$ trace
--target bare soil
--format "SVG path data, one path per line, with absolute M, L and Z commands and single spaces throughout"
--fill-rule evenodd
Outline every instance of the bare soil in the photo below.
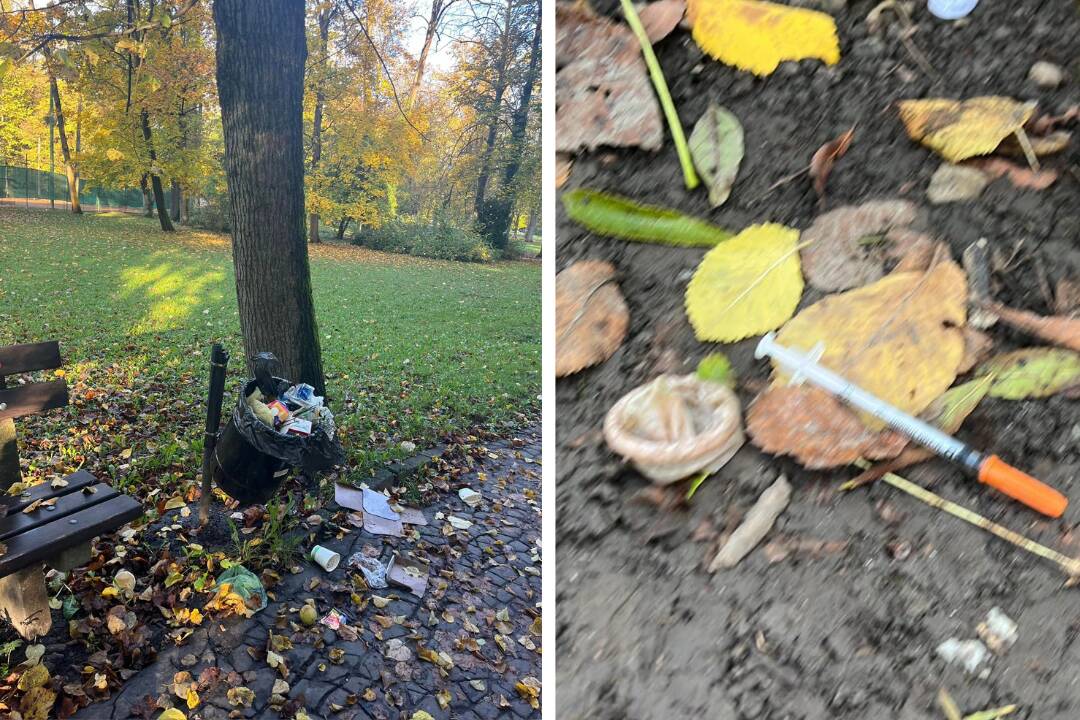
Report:
M 699 490 L 688 509 L 663 512 L 635 498 L 648 483 L 607 449 L 599 432 L 605 412 L 624 393 L 662 372 L 692 372 L 701 356 L 720 348 L 734 363 L 745 409 L 767 376 L 767 366 L 752 359 L 755 339 L 721 347 L 696 342 L 682 307 L 685 284 L 705 251 L 634 244 L 591 235 L 567 219 L 559 206 L 557 269 L 582 259 L 605 259 L 616 265 L 631 314 L 630 335 L 608 362 L 557 382 L 558 715 L 566 719 L 708 717 L 723 720 L 837 720 L 942 718 L 934 697 L 944 684 L 965 712 L 1016 702 L 1022 720 L 1079 718 L 1080 591 L 1065 588 L 1060 570 L 882 484 L 844 495 L 835 488 L 855 471 L 811 472 L 747 446 Z M 1059 182 L 1044 192 L 1018 190 L 1000 178 L 975 201 L 929 207 L 924 192 L 941 159 L 908 139 L 892 103 L 904 98 L 999 95 L 1038 100 L 1041 111 L 1058 112 L 1080 100 L 1080 7 L 1069 0 L 1007 3 L 984 0 L 965 23 L 938 22 L 917 1 L 913 41 L 941 77 L 938 82 L 923 72 L 891 26 L 880 38 L 868 35 L 865 19 L 875 2 L 830 2 L 841 35 L 842 61 L 831 69 L 817 62 L 789 63 L 762 80 L 712 61 L 679 29 L 656 47 L 684 126 L 690 128 L 710 102 L 720 102 L 739 117 L 746 131 L 746 155 L 730 200 L 718 211 L 709 210 L 705 191 L 686 192 L 670 137 L 661 152 L 602 151 L 577 157 L 567 186 L 609 190 L 645 202 L 682 209 L 732 229 L 770 220 L 805 230 L 821 210 L 806 176 L 769 188 L 805 166 L 815 149 L 855 124 L 856 139 L 829 179 L 827 207 L 900 196 L 922 204 L 925 227 L 950 244 L 956 260 L 968 244 L 984 236 L 1012 262 L 994 277 L 996 298 L 1017 307 L 1048 314 L 1051 289 L 1061 277 L 1080 279 L 1078 144 L 1043 164 L 1061 171 Z M 902 474 L 936 492 L 1071 555 L 1080 551 L 1074 530 L 1080 507 L 1080 417 L 1074 400 L 1058 398 L 1040 401 L 985 400 L 959 435 L 1045 479 L 1070 497 L 1073 505 L 1061 521 L 1048 521 L 972 482 L 945 462 L 927 462 Z M 693 539 L 698 528 L 729 529 L 780 472 L 794 483 L 793 501 L 769 537 L 850 541 L 845 550 L 816 558 L 797 554 L 770 565 L 760 548 L 733 570 L 711 576 L 703 570 L 716 544 Z M 935 656 L 935 647 L 949 637 L 975 638 L 975 627 L 995 605 L 1019 622 L 1019 642 L 990 663 L 985 677 L 971 676 Z M 1072 77 L 1058 90 L 1039 90 L 1026 77 L 1037 59 L 1060 63 Z M 1000 327 L 991 330 L 998 351 L 1035 342 Z M 593 6 L 614 15 L 618 3 L 606 0 Z M 800 308 L 822 296 L 808 288 Z M 909 543 L 910 555 L 889 550 Z

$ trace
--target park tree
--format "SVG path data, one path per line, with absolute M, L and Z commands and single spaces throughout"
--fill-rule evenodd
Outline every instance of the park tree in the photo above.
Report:
M 241 329 L 248 358 L 260 351 L 271 351 L 281 360 L 288 377 L 314 385 L 317 395 L 326 393 L 304 230 L 304 154 L 302 117 L 306 47 L 303 1 L 299 0 L 268 0 L 256 4 L 240 0 L 214 0 L 213 9 L 217 43 L 216 72 L 225 148 L 224 159 L 231 209 L 233 253 Z

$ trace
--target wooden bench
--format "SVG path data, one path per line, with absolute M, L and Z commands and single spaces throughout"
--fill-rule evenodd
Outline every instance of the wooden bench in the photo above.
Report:
M 118 528 L 143 514 L 139 502 L 98 481 L 88 472 L 81 470 L 64 478 L 65 484 L 42 483 L 12 496 L 8 489 L 21 478 L 14 420 L 19 417 L 66 406 L 69 402 L 67 385 L 64 379 L 7 387 L 4 376 L 59 368 L 62 363 L 57 341 L 0 347 L 0 545 L 5 546 L 0 558 L 0 617 L 9 621 L 24 638 L 31 639 L 46 634 L 52 625 L 42 564 L 64 572 L 89 561 L 90 540 L 98 535 Z M 37 507 L 29 512 L 23 512 L 39 500 Z

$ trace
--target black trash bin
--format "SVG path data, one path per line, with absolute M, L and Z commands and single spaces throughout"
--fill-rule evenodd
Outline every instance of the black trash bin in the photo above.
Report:
M 317 429 L 308 436 L 280 433 L 259 420 L 245 400 L 257 387 L 257 381 L 253 379 L 245 384 L 230 419 L 219 436 L 214 452 L 214 483 L 231 497 L 245 505 L 266 503 L 286 479 L 291 468 L 296 467 L 311 475 L 328 470 L 343 463 L 345 455 L 341 444 L 326 433 Z M 288 380 L 273 378 L 288 387 Z

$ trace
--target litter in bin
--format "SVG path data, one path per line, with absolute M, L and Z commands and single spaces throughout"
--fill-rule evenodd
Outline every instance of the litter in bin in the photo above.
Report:
M 387 582 L 387 570 L 378 559 L 367 556 L 361 552 L 353 554 L 349 559 L 348 564 L 351 567 L 360 569 L 364 576 L 369 588 L 376 589 L 380 589 L 388 587 Z
M 309 475 L 327 471 L 345 461 L 344 449 L 337 440 L 333 416 L 310 385 L 296 384 L 278 376 L 280 364 L 271 353 L 260 353 L 253 360 L 254 376 L 242 389 L 231 418 L 222 431 L 214 452 L 214 480 L 223 491 L 243 504 L 264 503 L 270 499 L 288 475 L 290 468 L 299 468 Z

